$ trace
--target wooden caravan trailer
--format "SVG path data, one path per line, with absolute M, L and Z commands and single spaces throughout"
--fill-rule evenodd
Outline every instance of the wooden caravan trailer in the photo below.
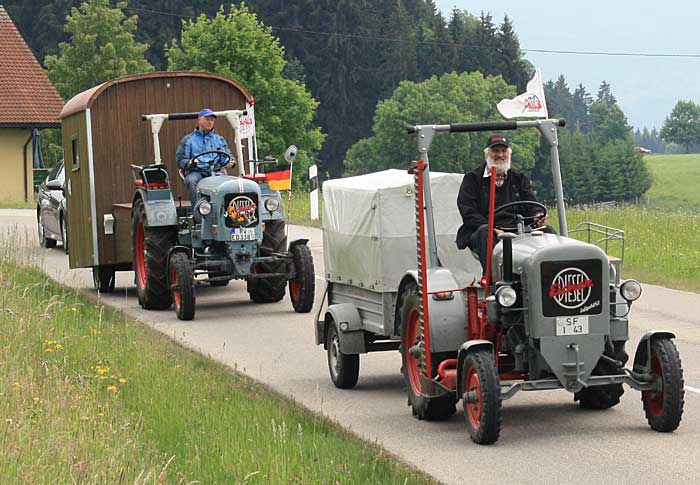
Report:
M 107 82 L 76 95 L 65 106 L 61 114 L 63 144 L 66 167 L 66 191 L 70 247 L 69 258 L 70 268 L 93 268 L 94 274 L 132 269 L 131 210 L 134 188 L 130 165 L 152 163 L 154 159 L 154 149 L 150 123 L 142 120 L 143 114 L 197 112 L 206 106 L 215 110 L 246 109 L 246 103 L 254 104 L 251 94 L 236 81 L 216 74 L 200 72 L 153 72 L 123 77 Z M 187 189 L 179 179 L 175 156 L 180 139 L 196 127 L 192 119 L 165 122 L 160 132 L 161 157 L 168 170 L 175 200 L 181 199 L 183 205 L 189 205 Z M 231 143 L 234 131 L 225 120 L 219 120 L 215 130 Z

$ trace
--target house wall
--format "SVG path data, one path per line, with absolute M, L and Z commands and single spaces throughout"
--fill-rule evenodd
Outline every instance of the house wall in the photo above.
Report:
M 0 185 L 0 200 L 17 202 L 25 200 L 25 194 L 29 195 L 27 200 L 33 200 L 33 155 L 31 142 L 26 146 L 27 156 L 26 167 L 23 168 L 24 159 L 23 148 L 31 136 L 31 130 L 18 128 L 0 128 L 0 176 L 2 181 Z M 26 171 L 26 193 L 25 190 L 25 169 Z

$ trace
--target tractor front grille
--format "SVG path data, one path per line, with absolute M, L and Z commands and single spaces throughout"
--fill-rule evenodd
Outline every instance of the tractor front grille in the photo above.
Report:
M 602 313 L 603 295 L 602 261 L 595 259 L 587 260 L 551 261 L 541 263 L 541 289 L 542 305 L 544 316 L 551 317 L 581 315 L 596 315 Z
M 255 193 L 244 193 L 242 194 L 227 194 L 224 199 L 224 204 L 223 208 L 224 212 L 226 226 L 230 228 L 248 228 L 255 227 L 259 224 L 260 216 L 259 218 L 258 195 Z

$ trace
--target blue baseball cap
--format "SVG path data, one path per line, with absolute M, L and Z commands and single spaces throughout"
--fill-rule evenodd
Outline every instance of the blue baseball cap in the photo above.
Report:
M 201 117 L 212 116 L 216 118 L 214 111 L 209 108 L 204 108 L 198 113 L 198 117 Z

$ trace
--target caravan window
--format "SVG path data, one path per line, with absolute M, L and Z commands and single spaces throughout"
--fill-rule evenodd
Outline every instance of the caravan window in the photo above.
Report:
M 79 169 L 80 162 L 79 157 L 79 146 L 78 142 L 77 135 L 72 137 L 71 142 L 72 167 L 72 170 L 75 171 Z

